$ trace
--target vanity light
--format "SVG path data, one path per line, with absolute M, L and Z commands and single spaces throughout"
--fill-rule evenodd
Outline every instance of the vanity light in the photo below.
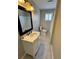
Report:
M 26 4 L 26 10 L 29 11 L 33 11 L 34 9 L 34 7 L 28 2 L 24 3 Z
M 25 1 L 23 0 L 18 0 L 20 1 L 18 2 L 25 3 Z
M 31 3 L 28 2 L 28 0 L 19 0 L 19 4 L 23 6 L 25 8 L 26 8 L 27 11 L 33 11 L 34 9 L 34 8 Z

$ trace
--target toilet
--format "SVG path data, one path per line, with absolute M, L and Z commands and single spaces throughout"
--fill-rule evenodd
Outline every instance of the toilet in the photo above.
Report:
M 40 29 L 41 35 L 46 35 L 47 34 L 47 30 L 45 29 L 41 26 L 40 25 Z

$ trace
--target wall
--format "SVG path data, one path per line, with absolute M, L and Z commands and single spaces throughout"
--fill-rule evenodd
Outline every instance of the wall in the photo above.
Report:
M 40 21 L 40 10 L 39 9 L 35 9 L 32 13 L 33 26 L 33 30 L 35 31 L 39 31 Z
M 61 59 L 61 12 L 60 7 L 61 9 L 60 4 L 60 0 L 58 0 L 58 3 L 56 13 L 55 22 L 53 34 L 52 42 L 54 55 L 54 59 Z
M 18 59 L 22 59 L 20 58 L 24 55 L 24 51 L 21 39 L 20 40 L 20 36 L 18 36 Z
M 33 1 L 34 0 L 29 0 L 29 2 L 33 5 L 34 9 L 34 11 L 32 11 L 32 15 L 33 23 L 33 30 L 38 31 L 39 31 L 40 21 L 40 10 L 37 6 Z
M 45 21 L 45 13 L 54 13 L 54 9 L 48 9 L 46 10 L 40 10 L 40 23 L 42 27 L 43 25 L 43 29 L 44 28 L 49 31 L 50 31 L 50 27 L 52 26 L 50 26 L 52 22 L 52 20 L 50 21 Z M 53 17 L 52 18 L 53 20 Z

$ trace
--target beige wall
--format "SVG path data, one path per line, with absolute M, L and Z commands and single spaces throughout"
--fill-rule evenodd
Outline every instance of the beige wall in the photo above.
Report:
M 24 55 L 24 51 L 21 40 L 19 38 L 18 43 L 18 59 L 22 59 L 20 58 Z
M 23 57 L 24 51 L 21 39 L 20 38 L 19 36 L 18 38 L 18 59 L 21 59 L 22 55 Z
M 52 43 L 53 45 L 54 58 L 55 59 L 61 59 L 61 12 L 60 8 L 61 10 L 60 4 L 60 0 L 58 2 L 56 13 L 55 20 L 54 28 L 53 35 Z

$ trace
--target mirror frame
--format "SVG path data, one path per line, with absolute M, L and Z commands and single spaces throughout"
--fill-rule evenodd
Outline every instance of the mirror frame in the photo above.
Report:
M 30 18 L 31 22 L 31 28 L 27 30 L 26 29 L 23 33 L 22 30 L 22 29 L 20 21 L 19 14 L 18 15 L 18 29 L 20 36 L 21 36 L 27 33 L 27 32 L 31 32 L 29 31 L 33 30 L 33 26 L 32 19 L 32 12 L 30 11 L 28 11 L 24 8 L 18 5 L 18 9 L 22 10 L 31 14 L 30 15 L 31 20 Z

